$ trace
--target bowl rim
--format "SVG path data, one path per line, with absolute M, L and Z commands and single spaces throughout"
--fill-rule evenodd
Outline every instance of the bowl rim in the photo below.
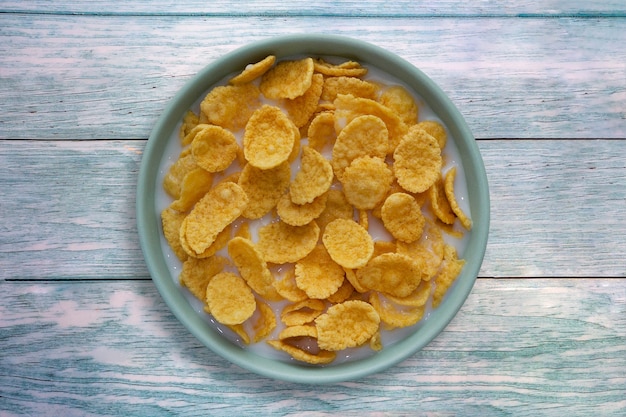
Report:
M 483 261 L 489 232 L 490 204 L 487 177 L 483 161 L 473 135 L 459 111 L 439 86 L 414 65 L 390 51 L 365 41 L 339 35 L 317 34 L 293 34 L 263 39 L 238 48 L 209 63 L 187 82 L 168 103 L 153 128 L 143 152 L 138 179 L 136 198 L 136 218 L 140 244 L 147 267 L 154 283 L 165 302 L 177 319 L 200 341 L 217 355 L 247 370 L 269 378 L 291 382 L 321 384 L 353 380 L 388 369 L 419 351 L 433 340 L 450 322 L 461 308 L 472 289 Z M 231 73 L 271 54 L 276 55 L 277 59 L 297 55 L 338 56 L 372 65 L 400 79 L 420 94 L 446 126 L 455 139 L 464 168 L 469 191 L 468 197 L 472 215 L 473 225 L 463 258 L 467 260 L 461 273 L 441 304 L 416 332 L 373 355 L 366 358 L 328 366 L 309 366 L 294 362 L 283 362 L 263 357 L 233 344 L 212 328 L 195 312 L 170 275 L 160 244 L 160 214 L 156 210 L 155 200 L 159 165 L 171 134 L 186 112 L 204 91 Z

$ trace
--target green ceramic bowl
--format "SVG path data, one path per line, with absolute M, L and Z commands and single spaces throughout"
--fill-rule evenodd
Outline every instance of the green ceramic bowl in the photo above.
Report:
M 261 41 L 238 49 L 209 64 L 183 87 L 168 105 L 152 131 L 143 155 L 138 183 L 136 212 L 140 242 L 148 268 L 155 284 L 166 303 L 175 315 L 201 342 L 218 355 L 241 367 L 264 376 L 281 380 L 308 383 L 328 383 L 355 379 L 387 369 L 414 354 L 434 339 L 451 321 L 470 293 L 482 263 L 488 237 L 490 205 L 487 179 L 482 159 L 472 133 L 458 110 L 439 87 L 423 73 L 407 61 L 377 46 L 353 39 L 338 36 L 318 35 L 291 35 Z M 160 214 L 156 203 L 161 187 L 162 164 L 173 134 L 186 111 L 211 87 L 229 74 L 238 72 L 248 64 L 259 60 L 272 53 L 279 58 L 302 55 L 337 56 L 375 66 L 405 83 L 421 96 L 446 126 L 459 151 L 468 188 L 468 199 L 474 227 L 467 237 L 467 247 L 461 255 L 466 261 L 463 271 L 449 291 L 441 305 L 411 333 L 403 339 L 366 358 L 322 367 L 316 367 L 262 357 L 236 345 L 216 331 L 192 306 L 170 271 L 161 242 Z

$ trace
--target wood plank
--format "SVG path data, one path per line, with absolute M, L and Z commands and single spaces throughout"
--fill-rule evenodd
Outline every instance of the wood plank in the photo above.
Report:
M 0 147 L 0 188 L 2 195 L 0 210 L 0 279 L 148 278 L 137 236 L 134 208 L 137 177 L 144 141 L 2 141 Z M 612 140 L 490 140 L 478 142 L 485 163 L 490 186 L 492 219 L 488 247 L 480 273 L 481 277 L 626 277 L 626 209 L 626 141 Z
M 391 2 L 376 0 L 366 2 L 350 0 L 319 0 L 315 2 L 300 0 L 287 2 L 271 1 L 259 1 L 233 2 L 229 0 L 210 1 L 188 0 L 181 2 L 139 0 L 129 1 L 114 5 L 110 2 L 100 0 L 92 1 L 58 1 L 52 2 L 41 0 L 18 2 L 3 0 L 0 4 L 0 12 L 27 13 L 69 13 L 126 14 L 165 15 L 186 14 L 215 16 L 220 15 L 236 16 L 241 15 L 299 16 L 303 15 L 314 16 L 423 16 L 534 16 L 622 16 L 626 11 L 624 3 L 618 0 L 598 1 L 574 1 L 552 0 L 539 3 L 530 1 L 472 2 L 448 0 L 426 5 L 410 0 L 402 0 Z
M 626 279 L 575 279 L 497 280 L 481 279 L 457 316 L 441 335 L 419 353 L 387 371 L 359 380 L 325 386 L 302 385 L 268 380 L 226 363 L 199 343 L 170 313 L 150 281 L 9 283 L 0 281 L 3 300 L 0 310 L 0 338 L 3 352 L 0 364 L 0 396 L 4 411 L 22 415 L 102 415 L 229 414 L 280 414 L 312 412 L 351 413 L 403 412 L 442 415 L 589 415 L 618 416 L 624 411 L 626 352 Z
M 145 139 L 169 99 L 202 67 L 239 46 L 275 35 L 320 31 L 359 38 L 389 49 L 416 65 L 437 82 L 464 114 L 475 135 L 480 138 L 626 138 L 626 120 L 623 104 L 626 99 L 626 48 L 626 19 L 579 19 L 575 18 L 541 19 L 370 18 L 292 17 L 188 17 L 37 15 L 4 14 L 0 55 L 0 139 Z

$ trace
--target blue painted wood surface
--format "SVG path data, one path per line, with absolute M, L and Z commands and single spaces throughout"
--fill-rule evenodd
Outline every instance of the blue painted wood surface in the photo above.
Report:
M 0 382 L 0 415 L 373 415 L 577 415 L 625 416 L 626 410 L 626 47 L 626 3 L 619 1 L 475 2 L 233 1 L 136 1 L 115 3 L 99 1 L 0 1 Z M 421 68 L 446 91 L 467 119 L 485 160 L 492 198 L 492 224 L 487 252 L 474 290 L 454 321 L 425 349 L 393 368 L 365 379 L 326 386 L 309 386 L 267 380 L 227 363 L 202 346 L 171 314 L 153 285 L 143 262 L 135 227 L 134 200 L 139 163 L 150 129 L 172 95 L 204 65 L 237 47 L 268 36 L 318 31 L 353 36 L 388 48 Z

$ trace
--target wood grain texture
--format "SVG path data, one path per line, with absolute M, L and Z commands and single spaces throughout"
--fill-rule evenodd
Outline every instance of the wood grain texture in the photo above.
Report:
M 0 279 L 148 278 L 137 235 L 134 210 L 138 167 L 145 141 L 2 141 L 0 145 L 0 195 L 2 199 L 0 226 Z M 491 140 L 479 142 L 490 185 L 492 222 L 487 250 L 480 274 L 485 277 L 626 277 L 626 245 L 626 142 L 617 140 Z
M 352 16 L 356 17 L 375 16 L 440 16 L 471 17 L 508 16 L 582 16 L 586 17 L 609 16 L 623 16 L 626 12 L 626 7 L 622 1 L 614 0 L 600 2 L 553 0 L 539 2 L 525 1 L 489 1 L 465 2 L 457 0 L 447 0 L 429 3 L 404 0 L 389 2 L 378 0 L 363 1 L 347 0 L 319 0 L 315 2 L 297 0 L 288 2 L 255 0 L 235 3 L 227 0 L 207 1 L 194 0 L 181 2 L 140 0 L 129 1 L 118 4 L 100 0 L 92 1 L 71 1 L 65 0 L 52 2 L 39 0 L 24 2 L 5 0 L 0 2 L 0 12 L 47 13 L 64 14 L 68 13 L 117 15 L 121 14 L 174 15 L 178 14 L 215 16 L 219 15 L 238 16 L 242 15 L 333 16 Z
M 270 36 L 314 32 L 330 33 L 358 38 L 391 50 L 420 68 L 443 88 L 464 115 L 477 138 L 626 138 L 626 48 L 626 19 L 605 18 L 601 19 L 557 18 L 552 19 L 490 18 L 473 19 L 429 18 L 266 17 L 138 16 L 29 15 L 1 14 L 2 24 L 0 50 L 0 97 L 0 139 L 145 139 L 170 98 L 201 68 L 235 48 Z M 233 28 L 237 28 L 237 36 L 232 35 Z
M 558 414 L 617 416 L 624 410 L 626 386 L 626 346 L 622 342 L 626 336 L 626 279 L 581 279 L 489 280 L 478 280 L 464 307 L 444 332 L 423 350 L 388 371 L 364 379 L 325 386 L 302 385 L 268 380 L 226 363 L 203 346 L 174 319 L 150 281 L 59 283 L 0 283 L 2 294 L 0 333 L 3 354 L 0 363 L 0 409 L 22 414 L 105 415 L 229 414 L 300 415 L 304 412 L 366 414 L 385 412 L 445 415 L 504 415 L 527 416 Z

